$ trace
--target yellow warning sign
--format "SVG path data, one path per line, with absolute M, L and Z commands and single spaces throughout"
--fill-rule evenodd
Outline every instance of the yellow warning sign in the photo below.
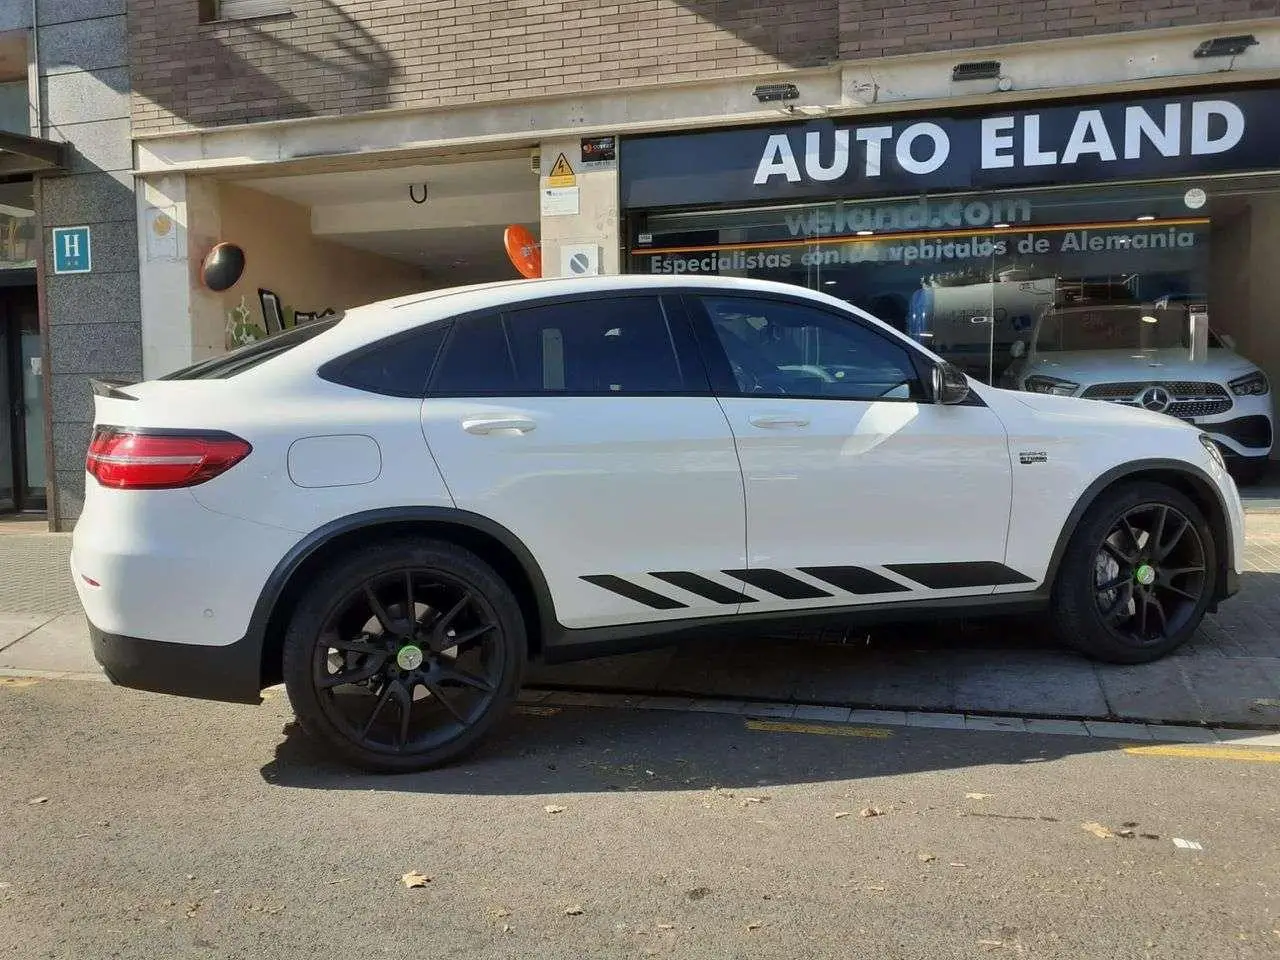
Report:
M 573 170 L 565 154 L 561 152 L 551 169 L 548 176 L 548 185 L 555 187 L 571 187 L 576 185 L 576 178 Z

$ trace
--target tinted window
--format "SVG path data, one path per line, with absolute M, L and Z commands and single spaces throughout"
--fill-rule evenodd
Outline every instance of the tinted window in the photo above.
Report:
M 438 395 L 459 395 L 515 392 L 517 388 L 515 370 L 502 318 L 498 315 L 471 318 L 455 323 L 454 333 L 450 338 L 431 386 L 431 393 Z
M 378 343 L 328 364 L 320 370 L 320 375 L 328 380 L 358 389 L 385 395 L 422 398 L 438 352 L 449 329 L 449 323 L 434 323 L 405 335 L 400 335 Z
M 684 369 L 672 328 L 660 300 L 655 297 L 615 297 L 552 303 L 510 311 L 503 317 L 464 321 L 452 338 L 430 392 L 437 395 L 501 393 L 595 395 L 620 394 L 670 394 L 707 390 L 704 372 Z
M 323 320 L 312 321 L 269 336 L 222 355 L 176 371 L 160 378 L 167 380 L 224 379 L 262 364 L 327 331 L 337 324 L 341 318 L 336 317 Z
M 792 302 L 724 297 L 702 297 L 702 303 L 731 366 L 739 390 L 742 394 L 857 399 L 922 399 L 924 394 L 907 348 L 850 318 Z

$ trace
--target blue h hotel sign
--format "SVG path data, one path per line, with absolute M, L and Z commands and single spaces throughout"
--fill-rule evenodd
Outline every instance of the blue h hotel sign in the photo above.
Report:
M 87 226 L 80 227 L 58 228 L 52 229 L 53 253 L 53 269 L 55 274 L 83 274 L 92 272 L 91 229 Z

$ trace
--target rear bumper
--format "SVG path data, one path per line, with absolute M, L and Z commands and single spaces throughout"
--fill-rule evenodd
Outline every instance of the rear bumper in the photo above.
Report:
M 147 691 L 201 699 L 256 704 L 261 701 L 259 647 L 246 639 L 227 645 L 216 646 L 176 643 L 141 639 L 105 633 L 90 622 L 89 629 L 94 656 L 112 682 L 120 686 Z

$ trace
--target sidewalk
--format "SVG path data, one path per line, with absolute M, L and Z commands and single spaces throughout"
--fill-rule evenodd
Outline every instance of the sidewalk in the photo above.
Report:
M 1209 619 L 1191 643 L 1164 661 L 1136 667 L 1097 665 L 1045 643 L 1043 625 L 1033 620 L 922 624 L 844 634 L 832 631 L 689 644 L 641 654 L 531 670 L 529 686 L 551 689 L 653 696 L 742 699 L 779 704 L 799 703 L 882 710 L 906 710 L 1101 721 L 1117 720 L 1280 729 L 1280 512 L 1252 509 L 1247 517 L 1247 561 L 1240 594 Z M 0 673 L 102 677 L 89 650 L 86 630 L 67 567 L 70 536 L 17 531 L 0 533 Z

